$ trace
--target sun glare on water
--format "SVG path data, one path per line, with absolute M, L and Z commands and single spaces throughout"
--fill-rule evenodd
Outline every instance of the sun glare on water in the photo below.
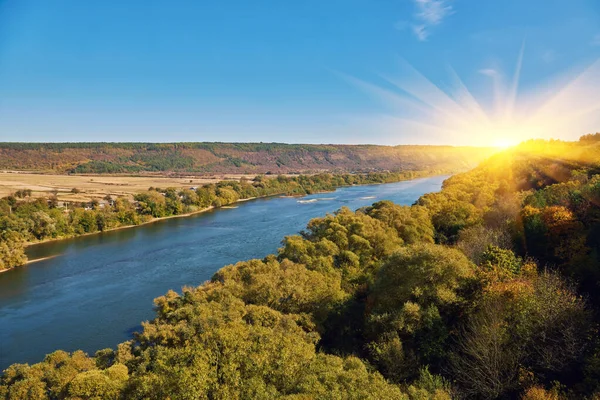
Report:
M 588 66 L 581 73 L 545 82 L 535 90 L 519 93 L 519 81 L 524 50 L 524 46 L 519 54 L 514 73 L 510 79 L 496 69 L 484 69 L 478 71 L 482 78 L 491 80 L 490 90 L 486 92 L 493 100 L 489 102 L 480 101 L 467 87 L 453 69 L 449 68 L 450 80 L 436 85 L 402 59 L 399 63 L 399 75 L 379 75 L 385 83 L 378 85 L 347 76 L 348 80 L 381 102 L 389 111 L 383 115 L 367 118 L 369 123 L 392 138 L 405 137 L 419 137 L 421 143 L 440 143 L 460 145 L 491 146 L 502 148 L 510 147 L 532 138 L 557 138 L 573 140 L 584 134 L 596 132 L 600 122 L 600 68 L 600 59 Z

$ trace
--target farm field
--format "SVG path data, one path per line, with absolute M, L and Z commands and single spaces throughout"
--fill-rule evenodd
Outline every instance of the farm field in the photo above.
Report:
M 71 175 L 26 173 L 14 171 L 1 171 L 0 176 L 0 197 L 7 196 L 19 190 L 32 189 L 32 197 L 48 197 L 55 193 L 60 201 L 79 202 L 89 201 L 93 199 L 103 199 L 106 195 L 119 196 L 125 196 L 131 199 L 134 194 L 145 191 L 150 187 L 157 187 L 164 188 L 168 187 L 185 188 L 200 186 L 207 183 L 215 183 L 219 181 L 232 179 L 237 180 L 244 176 L 251 180 L 255 175 L 230 174 L 204 177 L 171 177 L 156 175 L 142 176 L 104 175 Z

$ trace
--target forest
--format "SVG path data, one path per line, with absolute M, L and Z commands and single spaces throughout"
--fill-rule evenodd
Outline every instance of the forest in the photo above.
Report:
M 95 198 L 91 202 L 76 203 L 59 201 L 55 194 L 48 198 L 43 197 L 33 198 L 32 191 L 27 189 L 19 190 L 11 195 L 0 199 L 0 271 L 23 265 L 28 261 L 24 251 L 25 244 L 53 239 L 59 239 L 100 232 L 121 227 L 138 225 L 159 218 L 189 214 L 211 208 L 216 208 L 234 203 L 240 200 L 277 195 L 304 195 L 317 192 L 332 191 L 342 186 L 396 182 L 433 174 L 436 171 L 409 171 L 398 173 L 336 174 L 326 174 L 268 177 L 260 174 L 251 180 L 242 177 L 239 181 L 223 181 L 194 188 L 184 189 L 151 187 L 148 191 L 136 194 L 133 201 L 124 196 L 119 197 L 108 195 L 101 202 Z
M 92 174 L 188 174 L 201 175 L 217 173 L 236 174 L 311 174 L 324 172 L 339 173 L 360 173 L 390 171 L 395 172 L 413 170 L 444 170 L 456 172 L 472 168 L 496 150 L 491 148 L 435 146 L 326 145 L 267 143 L 200 143 L 0 143 L 0 169 L 51 173 Z
M 600 341 L 598 337 L 600 302 L 600 135 L 588 135 L 578 142 L 531 141 L 493 156 L 474 169 L 446 179 L 440 192 L 423 195 L 413 206 L 400 206 L 385 200 L 355 211 L 345 208 L 311 221 L 300 234 L 285 237 L 277 254 L 224 267 L 203 285 L 169 292 L 155 300 L 155 319 L 143 322 L 141 331 L 115 348 L 98 350 L 94 355 L 57 350 L 36 364 L 13 364 L 0 377 L 0 399 L 376 399 L 439 400 L 455 398 L 547 400 L 600 398 Z M 168 193 L 158 190 L 140 197 L 145 216 L 171 209 Z M 165 201 L 161 208 L 151 205 L 159 196 Z

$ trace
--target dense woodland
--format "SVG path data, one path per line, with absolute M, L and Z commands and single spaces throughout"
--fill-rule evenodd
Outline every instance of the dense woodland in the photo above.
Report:
M 22 265 L 27 261 L 24 251 L 24 245 L 29 242 L 64 238 L 100 232 L 120 227 L 138 225 L 159 218 L 188 214 L 214 207 L 216 208 L 234 203 L 239 200 L 276 195 L 304 195 L 317 192 L 331 191 L 338 187 L 359 184 L 370 184 L 396 182 L 436 173 L 433 171 L 409 171 L 401 173 L 341 174 L 336 175 L 328 174 L 268 177 L 259 175 L 252 180 L 225 181 L 200 187 L 181 190 L 173 188 L 151 188 L 147 191 L 136 195 L 133 202 L 125 197 L 115 197 L 107 196 L 102 202 L 95 200 L 88 203 L 61 203 L 56 196 L 48 198 L 31 198 L 31 190 L 20 190 L 10 196 L 0 199 L 0 271 Z
M 110 174 L 153 173 L 192 174 L 225 173 L 272 174 L 335 172 L 335 173 L 420 170 L 446 170 L 452 172 L 462 171 L 473 167 L 492 153 L 495 149 L 443 146 L 387 146 L 365 145 L 319 145 L 264 143 L 0 143 L 0 170 L 30 170 L 46 172 Z
M 441 192 L 425 195 L 409 208 L 382 201 L 354 212 L 346 208 L 310 222 L 301 234 L 285 237 L 277 254 L 224 267 L 202 286 L 169 293 L 155 300 L 156 319 L 143 323 L 142 331 L 115 349 L 99 350 L 94 356 L 56 351 L 35 365 L 15 364 L 5 370 L 0 382 L 0 396 L 9 399 L 273 399 L 448 399 L 453 398 L 600 399 L 600 343 L 598 336 L 600 301 L 600 135 L 591 135 L 575 143 L 533 141 L 494 156 L 474 170 L 446 179 Z

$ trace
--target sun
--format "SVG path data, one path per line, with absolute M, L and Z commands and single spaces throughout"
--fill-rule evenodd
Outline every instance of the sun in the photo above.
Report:
M 493 139 L 492 143 L 492 147 L 495 147 L 501 149 L 506 149 L 517 145 L 519 141 L 509 138 L 502 137 L 500 138 Z
M 500 149 L 505 149 L 517 146 L 525 139 L 535 135 L 535 127 L 522 124 L 509 123 L 502 121 L 487 127 L 484 131 L 490 146 Z

